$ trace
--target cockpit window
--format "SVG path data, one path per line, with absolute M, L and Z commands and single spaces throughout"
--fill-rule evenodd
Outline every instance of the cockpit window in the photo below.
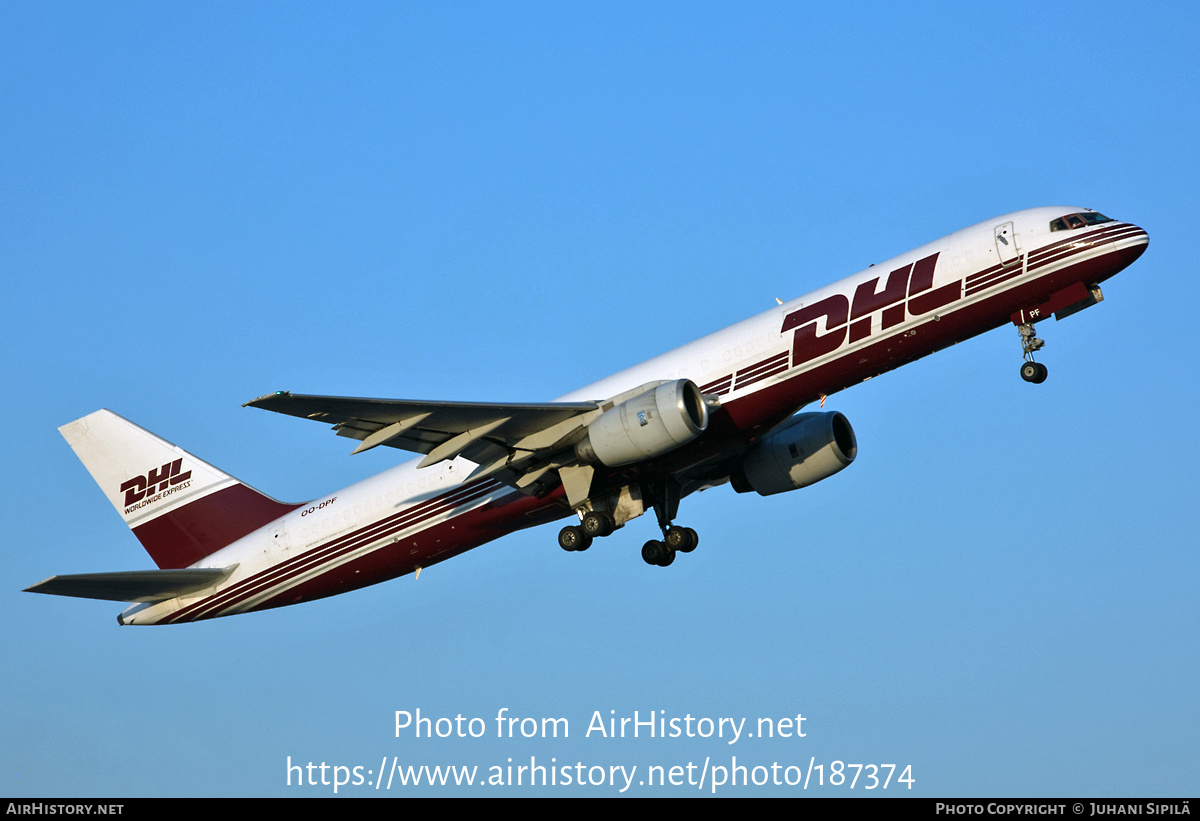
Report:
M 1113 219 L 1093 211 L 1065 215 L 1050 222 L 1050 231 L 1056 231 L 1070 230 L 1113 221 Z

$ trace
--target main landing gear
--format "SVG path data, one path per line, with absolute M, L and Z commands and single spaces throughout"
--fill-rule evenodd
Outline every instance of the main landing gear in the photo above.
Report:
M 607 513 L 595 511 L 590 511 L 583 515 L 580 524 L 565 527 L 560 530 L 558 540 L 560 547 L 569 552 L 584 551 L 590 547 L 594 538 L 610 535 L 616 529 L 612 517 Z
M 674 561 L 676 553 L 690 553 L 697 547 L 699 539 L 697 532 L 693 528 L 671 525 L 665 521 L 659 521 L 663 536 L 662 540 L 650 540 L 643 545 L 641 553 L 643 560 L 650 565 L 666 567 Z M 595 538 L 610 535 L 616 528 L 611 516 L 605 512 L 589 511 L 582 516 L 579 525 L 571 525 L 561 528 L 558 537 L 559 546 L 569 552 L 580 552 L 588 549 Z
M 682 490 L 678 483 L 668 479 L 651 488 L 651 495 L 654 500 L 653 507 L 659 527 L 663 534 L 663 539 L 646 541 L 641 551 L 643 560 L 648 564 L 663 567 L 669 566 L 674 560 L 677 552 L 689 553 L 697 547 L 699 541 L 697 532 L 690 528 L 673 525 L 672 521 L 678 513 L 679 503 L 682 497 Z
M 698 544 L 698 534 L 694 529 L 680 526 L 672 526 L 664 529 L 664 536 L 662 541 L 652 540 L 646 542 L 641 551 L 643 560 L 648 564 L 663 567 L 669 566 L 674 560 L 677 552 L 690 553 Z
M 1034 384 L 1039 384 L 1045 381 L 1048 375 L 1048 370 L 1045 365 L 1034 361 L 1033 354 L 1045 345 L 1044 340 L 1036 338 L 1033 323 L 1024 323 L 1018 326 L 1018 330 L 1021 337 L 1023 353 L 1025 360 L 1020 369 L 1021 379 Z

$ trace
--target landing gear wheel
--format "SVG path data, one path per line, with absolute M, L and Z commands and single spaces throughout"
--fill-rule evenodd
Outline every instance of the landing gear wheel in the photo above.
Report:
M 584 533 L 591 537 L 602 537 L 610 535 L 615 529 L 611 517 L 604 513 L 592 511 L 584 515 L 581 524 L 582 529 Z
M 642 558 L 648 564 L 664 567 L 668 566 L 674 561 L 675 555 L 675 550 L 665 543 L 656 540 L 652 540 L 645 543 L 642 549 Z
M 1025 361 L 1020 368 L 1020 373 L 1023 380 L 1035 384 L 1039 384 L 1045 381 L 1048 375 L 1048 368 L 1043 364 L 1031 361 Z
M 568 526 L 559 531 L 558 542 L 561 547 L 568 552 L 583 551 L 587 550 L 591 546 L 592 538 L 581 527 L 575 526 Z
M 660 553 L 661 543 L 655 540 L 650 540 L 645 543 L 641 551 L 642 558 L 648 564 L 657 566 Z
M 1048 370 L 1045 365 L 1035 362 L 1032 357 L 1035 352 L 1041 350 L 1045 344 L 1044 340 L 1036 338 L 1034 324 L 1031 322 L 1018 325 L 1018 330 L 1021 340 L 1025 361 L 1022 365 L 1020 371 L 1022 379 L 1033 384 L 1040 384 L 1047 378 Z
M 695 549 L 698 543 L 698 535 L 694 529 L 677 526 L 672 526 L 665 533 L 665 544 L 673 550 L 688 553 Z

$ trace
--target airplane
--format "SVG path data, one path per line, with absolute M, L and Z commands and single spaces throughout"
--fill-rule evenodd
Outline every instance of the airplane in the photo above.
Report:
M 1061 320 L 1103 300 L 1100 283 L 1132 264 L 1149 245 L 1144 229 L 1085 208 L 1042 206 L 978 223 L 752 317 L 550 402 L 538 404 L 415 401 L 303 395 L 282 391 L 256 398 L 245 405 L 329 424 L 338 435 L 359 441 L 353 454 L 384 445 L 422 455 L 344 489 L 302 504 L 283 504 L 106 409 L 61 426 L 59 430 L 156 564 L 157 570 L 53 576 L 26 589 L 32 592 L 129 602 L 117 621 L 123 625 L 176 624 L 273 608 L 340 594 L 424 569 L 517 530 L 573 516 L 557 539 L 566 551 L 581 551 L 651 510 L 662 534 L 641 547 L 646 564 L 665 567 L 699 545 L 697 531 L 676 523 L 680 501 L 694 492 L 728 483 L 737 493 L 780 494 L 822 481 L 850 465 L 858 454 L 855 432 L 844 414 L 823 410 L 827 396 L 1009 322 L 1018 329 L 1022 353 L 1021 378 L 1037 385 L 1049 372 L 1034 356 L 1044 345 L 1034 326 L 1052 315 Z

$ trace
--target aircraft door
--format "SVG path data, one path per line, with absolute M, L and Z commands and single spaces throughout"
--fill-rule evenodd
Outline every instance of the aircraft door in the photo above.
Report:
M 282 523 L 277 522 L 271 526 L 270 532 L 271 538 L 267 551 L 287 550 L 290 546 L 290 539 L 288 534 Z
M 1002 265 L 1008 266 L 1017 260 L 1020 253 L 1019 240 L 1015 230 L 1014 223 L 1010 221 L 996 226 L 994 230 L 995 245 Z

